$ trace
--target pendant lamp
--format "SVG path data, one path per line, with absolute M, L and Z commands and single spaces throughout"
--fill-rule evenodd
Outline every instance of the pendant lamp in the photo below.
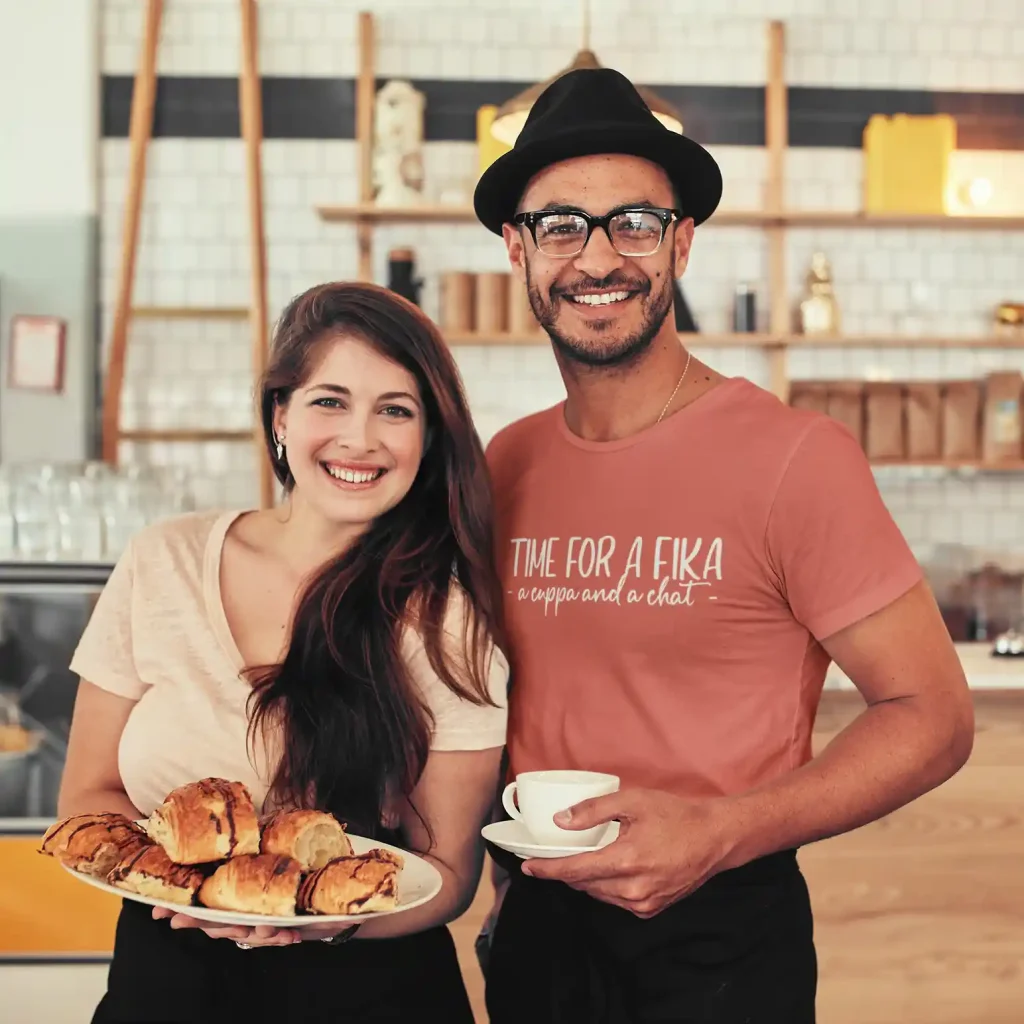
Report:
M 532 86 L 508 100 L 498 108 L 491 126 L 491 133 L 495 138 L 509 146 L 513 145 L 524 125 L 534 103 L 550 84 L 566 74 L 579 69 L 594 69 L 602 67 L 596 55 L 590 48 L 590 0 L 582 0 L 582 46 L 569 65 L 548 79 Z M 680 115 L 670 104 L 648 88 L 641 86 L 634 86 L 651 111 L 668 129 L 681 134 L 683 127 Z

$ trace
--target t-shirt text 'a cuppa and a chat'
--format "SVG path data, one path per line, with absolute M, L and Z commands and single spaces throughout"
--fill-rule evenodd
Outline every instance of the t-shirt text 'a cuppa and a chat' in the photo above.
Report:
M 699 600 L 716 600 L 713 584 L 722 580 L 723 540 L 719 536 L 711 539 L 664 536 L 636 536 L 625 546 L 612 535 L 533 538 L 511 538 L 511 579 L 506 581 L 508 592 L 516 601 L 543 604 L 545 613 L 556 613 L 566 603 L 604 603 L 620 605 L 692 606 Z

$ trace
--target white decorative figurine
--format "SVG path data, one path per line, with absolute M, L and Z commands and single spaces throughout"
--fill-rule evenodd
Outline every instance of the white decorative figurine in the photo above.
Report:
M 373 169 L 374 198 L 377 205 L 384 206 L 416 205 L 422 201 L 424 176 L 422 151 L 425 97 L 407 81 L 393 80 L 386 83 L 377 94 L 375 108 Z

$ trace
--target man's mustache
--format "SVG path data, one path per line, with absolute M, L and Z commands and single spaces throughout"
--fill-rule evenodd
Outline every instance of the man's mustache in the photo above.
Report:
M 647 292 L 650 288 L 650 280 L 631 278 L 618 274 L 611 274 L 604 278 L 598 279 L 587 277 L 579 279 L 568 284 L 553 285 L 550 291 L 552 296 L 581 294 L 597 290 L 619 290 L 635 292 Z

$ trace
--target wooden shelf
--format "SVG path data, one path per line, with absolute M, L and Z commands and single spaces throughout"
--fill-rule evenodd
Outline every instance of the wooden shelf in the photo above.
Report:
M 317 215 L 326 222 L 362 222 L 371 224 L 396 223 L 465 223 L 480 224 L 472 206 L 436 205 L 393 207 L 379 207 L 370 202 L 366 203 L 343 205 L 321 205 L 316 207 Z M 733 224 L 743 226 L 761 226 L 779 220 L 780 215 L 771 215 L 764 211 L 740 211 L 720 210 L 712 218 L 716 224 Z
M 755 347 L 768 349 L 825 347 L 830 348 L 970 348 L 1016 349 L 1024 348 L 1024 330 L 1017 334 L 968 337 L 943 337 L 890 335 L 866 336 L 828 336 L 776 335 L 765 333 L 737 333 L 715 334 L 689 333 L 679 335 L 681 339 L 693 348 L 709 347 L 730 348 Z M 450 346 L 523 346 L 546 345 L 550 342 L 543 330 L 524 334 L 461 332 L 445 332 L 445 339 Z
M 472 207 L 433 205 L 402 207 L 379 207 L 372 203 L 363 203 L 352 205 L 321 205 L 316 208 L 320 218 L 327 222 L 355 222 L 362 221 L 376 224 L 387 223 L 479 223 Z
M 520 346 L 549 345 L 548 335 L 543 330 L 524 334 L 463 332 L 444 332 L 445 339 L 450 346 Z M 687 333 L 679 337 L 695 347 L 782 347 L 785 343 L 784 339 L 766 334 L 697 334 Z
M 248 320 L 251 315 L 250 309 L 242 307 L 136 307 L 131 310 L 131 318 L 137 319 L 190 320 L 206 319 L 211 320 Z
M 549 344 L 548 335 L 542 331 L 538 331 L 525 334 L 461 332 L 443 332 L 445 339 L 449 346 L 524 346 L 545 345 Z
M 797 210 L 784 211 L 719 209 L 707 223 L 712 226 L 781 227 L 912 228 L 933 228 L 967 230 L 1024 230 L 1024 217 L 892 214 L 871 214 L 854 211 L 831 211 Z M 434 205 L 398 207 L 378 207 L 371 203 L 348 205 L 321 205 L 316 208 L 318 216 L 326 222 L 364 222 L 372 224 L 419 223 L 478 223 L 472 206 Z
M 789 211 L 778 216 L 778 224 L 794 227 L 891 228 L 930 228 L 964 230 L 1024 230 L 1024 217 L 940 215 L 922 215 L 895 213 L 873 213 L 833 211 Z
M 873 336 L 808 336 L 796 334 L 784 337 L 778 343 L 794 348 L 827 347 L 854 348 L 946 348 L 969 349 L 976 348 L 1011 349 L 1024 348 L 1024 331 L 1015 334 L 980 336 L 950 336 L 942 337 L 890 334 Z
M 257 437 L 256 430 L 174 429 L 127 429 L 119 431 L 118 441 L 139 443 L 148 442 L 189 443 L 254 441 Z M 258 435 L 262 440 L 262 432 Z
M 947 459 L 928 460 L 916 459 L 905 460 L 873 459 L 871 464 L 877 468 L 931 468 L 951 470 L 968 470 L 986 472 L 1012 472 L 1017 473 L 1024 472 L 1024 459 L 992 463 L 977 460 Z
M 720 347 L 807 348 L 950 348 L 959 349 L 968 348 L 1015 349 L 1024 348 L 1024 330 L 1013 334 L 996 334 L 984 336 L 926 336 L 891 334 L 877 335 L 852 335 L 822 336 L 794 334 L 728 334 L 720 335 L 684 334 L 679 337 L 695 349 L 703 345 Z
M 705 334 L 699 332 L 679 334 L 680 339 L 686 343 L 688 347 L 698 348 L 702 347 L 750 347 L 779 348 L 785 345 L 785 338 L 777 335 L 761 333 L 743 333 Z

